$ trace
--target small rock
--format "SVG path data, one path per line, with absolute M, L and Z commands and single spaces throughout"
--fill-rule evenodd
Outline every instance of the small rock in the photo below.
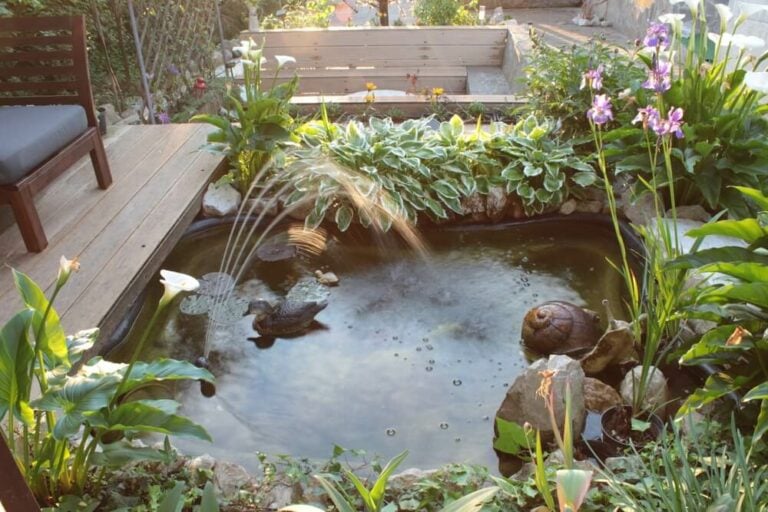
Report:
M 604 205 L 602 201 L 596 200 L 589 200 L 585 201 L 581 201 L 576 204 L 575 212 L 583 213 L 600 213 L 602 210 Z
M 491 186 L 489 189 L 486 199 L 486 213 L 492 222 L 497 222 L 503 219 L 504 217 L 508 202 L 508 197 L 505 188 L 500 186 Z
M 219 462 L 214 468 L 214 484 L 222 497 L 227 500 L 236 498 L 239 490 L 254 483 L 253 479 L 247 471 L 240 465 L 224 462 Z
M 661 371 L 654 366 L 650 366 L 648 370 L 649 374 L 644 394 L 640 402 L 640 409 L 655 412 L 661 416 L 664 415 L 655 411 L 660 411 L 666 406 L 669 400 L 669 391 L 666 379 Z M 641 378 L 642 370 L 642 366 L 636 366 L 629 372 L 625 376 L 620 385 L 620 394 L 625 404 L 632 405 L 633 401 L 633 394 L 635 383 Z
M 502 6 L 497 6 L 493 11 L 488 23 L 490 25 L 498 25 L 503 24 L 504 20 L 504 12 Z
M 316 270 L 315 273 L 316 278 L 319 283 L 328 286 L 337 286 L 340 280 L 336 274 L 332 272 L 323 272 L 320 270 Z
M 486 200 L 479 192 L 475 192 L 461 199 L 462 215 L 484 214 L 486 210 Z
M 211 470 L 216 466 L 216 461 L 213 457 L 208 454 L 203 454 L 203 455 L 196 457 L 185 462 L 185 466 L 192 472 L 199 471 Z
M 577 207 L 577 201 L 572 198 L 566 201 L 560 206 L 559 213 L 563 215 L 569 215 L 575 212 Z
M 698 221 L 706 223 L 711 219 L 711 215 L 700 205 L 685 205 L 676 207 L 676 215 L 677 219 L 682 219 Z M 672 210 L 668 210 L 665 216 L 668 218 L 673 218 Z
M 247 199 L 244 208 L 245 213 L 249 212 L 254 215 L 259 215 L 264 214 L 272 216 L 276 216 L 278 212 L 278 202 L 272 198 L 252 199 Z
M 241 193 L 229 184 L 221 184 L 211 183 L 203 197 L 203 204 L 202 206 L 204 215 L 210 217 L 221 217 L 237 213 L 239 207 L 241 202 Z
M 269 510 L 279 510 L 296 502 L 294 488 L 293 486 L 280 485 L 276 485 L 271 488 L 265 500 L 265 502 L 269 504 Z
M 694 410 L 677 419 L 678 420 L 682 434 L 690 438 L 698 437 L 706 428 L 707 417 L 699 411 Z
M 583 390 L 584 386 L 584 373 L 579 362 L 564 355 L 553 355 L 548 358 L 543 358 L 536 361 L 518 376 L 508 391 L 496 415 L 502 419 L 523 425 L 526 421 L 546 435 L 552 434 L 549 413 L 542 398 L 537 395 L 542 379 L 540 372 L 547 370 L 555 371 L 552 381 L 552 391 L 555 397 L 555 417 L 558 424 L 563 424 L 565 413 L 565 406 L 564 402 L 566 381 L 570 383 L 573 432 L 581 432 L 586 415 Z
M 545 467 L 563 466 L 565 462 L 565 457 L 561 449 L 557 449 L 548 455 L 545 460 Z M 593 471 L 597 469 L 597 466 L 588 460 L 574 460 L 574 469 L 589 470 Z
M 280 199 L 280 205 L 283 210 L 287 210 L 287 215 L 293 219 L 297 220 L 304 221 L 314 207 L 314 203 L 312 200 L 308 199 L 301 200 L 288 206 L 285 205 L 285 199 Z
M 622 194 L 623 208 L 624 215 L 634 224 L 640 226 L 647 225 L 656 219 L 656 212 L 654 198 L 653 194 L 649 193 L 643 193 L 635 197 L 632 190 L 628 190 Z
M 585 377 L 584 382 L 584 392 L 585 408 L 589 411 L 602 412 L 611 407 L 622 404 L 622 399 L 618 392 L 610 386 L 597 379 L 589 377 Z
M 411 489 L 420 481 L 438 472 L 435 470 L 423 470 L 416 468 L 411 468 L 394 475 L 389 479 L 388 490 L 391 490 L 395 494 Z

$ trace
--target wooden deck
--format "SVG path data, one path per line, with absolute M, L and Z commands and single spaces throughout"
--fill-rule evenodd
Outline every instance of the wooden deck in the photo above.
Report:
M 61 317 L 66 333 L 99 325 L 106 332 L 110 332 L 128 307 L 153 276 L 164 258 L 199 210 L 200 199 L 207 184 L 223 163 L 222 158 L 198 150 L 209 130 L 206 125 L 177 124 L 160 126 L 128 126 L 119 128 L 104 141 L 114 180 L 113 185 L 106 192 L 97 188 L 93 169 L 89 159 L 82 160 L 36 197 L 36 202 L 49 242 L 48 248 L 40 254 L 27 253 L 9 208 L 0 209 L 0 323 L 4 322 L 21 307 L 13 282 L 9 266 L 27 273 L 49 292 L 55 281 L 60 256 L 78 257 L 81 267 L 57 298 L 55 306 Z

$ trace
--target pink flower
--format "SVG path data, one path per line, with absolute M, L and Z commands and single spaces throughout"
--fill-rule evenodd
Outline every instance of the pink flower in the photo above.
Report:
M 648 80 L 641 85 L 646 89 L 653 90 L 658 93 L 663 93 L 671 88 L 671 64 L 666 61 L 658 60 L 654 59 L 654 66 L 648 71 Z
M 646 107 L 638 109 L 638 114 L 632 121 L 632 125 L 641 122 L 644 130 L 650 128 L 655 131 L 660 119 L 660 114 L 657 109 L 650 105 Z
M 669 27 L 664 23 L 657 22 L 653 21 L 650 25 L 643 40 L 643 44 L 647 47 L 656 48 L 668 48 L 670 44 Z

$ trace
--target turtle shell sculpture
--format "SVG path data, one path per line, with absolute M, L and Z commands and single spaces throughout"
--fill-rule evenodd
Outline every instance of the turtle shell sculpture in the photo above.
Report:
M 596 344 L 601 335 L 598 313 L 564 301 L 550 301 L 539 305 L 528 311 L 524 317 L 522 329 L 522 340 L 525 347 L 538 354 L 544 355 L 555 354 L 564 354 L 577 355 L 591 350 Z

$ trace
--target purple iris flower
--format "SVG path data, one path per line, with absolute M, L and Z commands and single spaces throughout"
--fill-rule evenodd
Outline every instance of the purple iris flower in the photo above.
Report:
M 647 47 L 656 48 L 668 48 L 670 44 L 669 28 L 666 24 L 659 22 L 652 22 L 648 28 L 642 43 Z
M 655 131 L 660 119 L 660 114 L 657 109 L 650 105 L 646 107 L 638 109 L 638 113 L 632 121 L 632 125 L 641 122 L 644 130 L 650 128 Z
M 663 93 L 671 88 L 671 64 L 666 61 L 660 60 L 653 63 L 655 64 L 648 72 L 648 80 L 641 85 L 647 89 L 652 90 L 658 93 Z
M 156 117 L 160 124 L 170 124 L 171 120 L 170 115 L 166 112 L 160 112 Z
M 173 64 L 169 64 L 167 68 L 168 72 L 173 75 L 176 76 L 180 75 L 180 71 L 179 71 L 178 67 Z
M 600 126 L 613 119 L 613 116 L 611 108 L 611 100 L 604 94 L 602 95 L 596 95 L 593 100 L 592 108 L 587 111 L 587 118 L 592 121 L 596 125 Z
M 684 138 L 684 134 L 681 128 L 683 123 L 683 117 L 684 113 L 682 108 L 673 108 L 669 111 L 667 119 L 663 119 L 659 121 L 654 129 L 658 136 L 662 136 L 674 134 L 677 139 Z
M 591 89 L 597 91 L 601 89 L 603 84 L 602 79 L 602 74 L 605 67 L 601 64 L 595 69 L 591 69 L 583 74 L 580 88 L 583 89 L 588 86 Z

